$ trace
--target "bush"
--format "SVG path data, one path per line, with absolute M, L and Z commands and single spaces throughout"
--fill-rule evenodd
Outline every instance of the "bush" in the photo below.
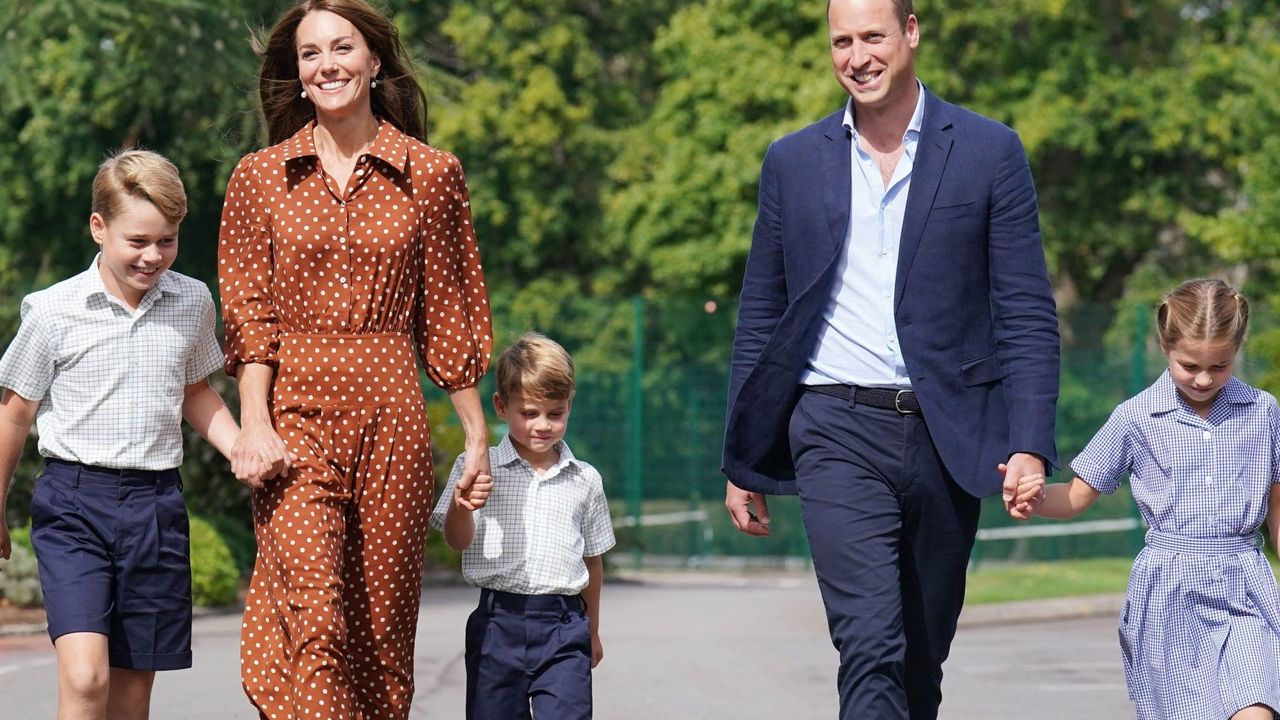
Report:
M 38 568 L 36 559 L 30 543 L 30 528 L 16 528 L 11 531 L 12 554 L 8 561 L 0 560 L 0 598 L 20 607 L 39 607 L 42 603 L 42 596 L 38 576 Z
M 247 579 L 252 572 L 256 558 L 256 541 L 252 529 L 243 520 L 222 515 L 214 515 L 205 517 L 224 541 L 229 549 L 236 567 L 242 579 Z
M 236 601 L 241 577 L 228 544 L 211 523 L 201 517 L 192 515 L 190 519 L 190 532 L 193 603 L 198 606 L 214 606 L 227 605 Z

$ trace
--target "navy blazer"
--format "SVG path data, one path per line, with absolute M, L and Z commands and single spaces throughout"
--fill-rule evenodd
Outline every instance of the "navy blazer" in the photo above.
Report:
M 1059 369 L 1059 338 L 1055 306 L 1041 242 L 1035 188 L 1021 142 L 1010 128 L 944 101 L 926 90 L 922 124 L 907 200 L 896 275 L 895 323 L 906 367 L 930 434 L 948 471 L 965 490 L 978 497 L 999 493 L 1002 481 L 995 466 L 1015 452 L 1034 452 L 1056 466 L 1054 431 Z M 794 471 L 788 438 L 788 424 L 799 395 L 798 380 L 812 353 L 824 312 L 831 300 L 849 220 L 851 177 L 850 134 L 843 126 L 843 109 L 770 145 L 761 172 L 758 215 L 745 271 L 733 351 L 722 472 L 741 489 L 774 494 L 795 494 Z

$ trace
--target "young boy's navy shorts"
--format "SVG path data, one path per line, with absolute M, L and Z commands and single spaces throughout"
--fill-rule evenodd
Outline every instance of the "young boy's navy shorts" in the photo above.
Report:
M 139 670 L 171 670 L 191 667 L 192 596 L 189 551 L 189 526 L 178 470 L 153 471 L 117 470 L 49 459 L 35 486 L 31 504 L 32 540 L 38 564 L 50 636 L 53 641 L 70 632 L 92 632 L 108 636 L 111 667 Z
M 580 596 L 515 594 L 482 588 L 478 606 L 467 621 L 464 660 L 467 672 L 466 713 L 467 720 L 521 720 L 551 718 L 558 720 L 588 720 L 592 717 L 591 634 L 589 620 Z

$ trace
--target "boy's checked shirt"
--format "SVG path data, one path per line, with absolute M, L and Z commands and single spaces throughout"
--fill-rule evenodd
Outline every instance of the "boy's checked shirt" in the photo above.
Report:
M 41 456 L 119 469 L 164 470 L 178 467 L 182 461 L 182 407 L 186 385 L 203 380 L 222 366 L 222 351 L 214 335 L 215 310 L 210 291 L 202 282 L 166 269 L 133 311 L 105 289 L 95 258 L 86 271 L 28 296 L 22 301 L 20 329 L 0 361 L 0 385 L 40 405 L 36 418 Z
M 590 464 L 576 459 L 565 442 L 557 443 L 560 460 L 539 478 L 529 463 L 519 456 L 508 435 L 498 446 L 489 449 L 493 487 L 484 507 L 475 512 L 476 535 L 462 558 L 464 580 L 477 587 L 520 594 L 580 594 L 588 584 L 588 572 L 583 558 L 601 555 L 616 544 L 600 474 Z M 430 519 L 431 526 L 442 530 L 464 462 L 459 456 Z

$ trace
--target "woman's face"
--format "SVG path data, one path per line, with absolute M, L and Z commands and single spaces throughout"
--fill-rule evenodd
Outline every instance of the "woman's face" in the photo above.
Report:
M 295 32 L 299 77 L 308 98 L 315 106 L 319 119 L 340 119 L 361 113 L 371 114 L 371 82 L 380 70 L 380 61 L 369 48 L 363 36 L 355 26 L 344 17 L 328 11 L 313 11 L 305 15 Z

